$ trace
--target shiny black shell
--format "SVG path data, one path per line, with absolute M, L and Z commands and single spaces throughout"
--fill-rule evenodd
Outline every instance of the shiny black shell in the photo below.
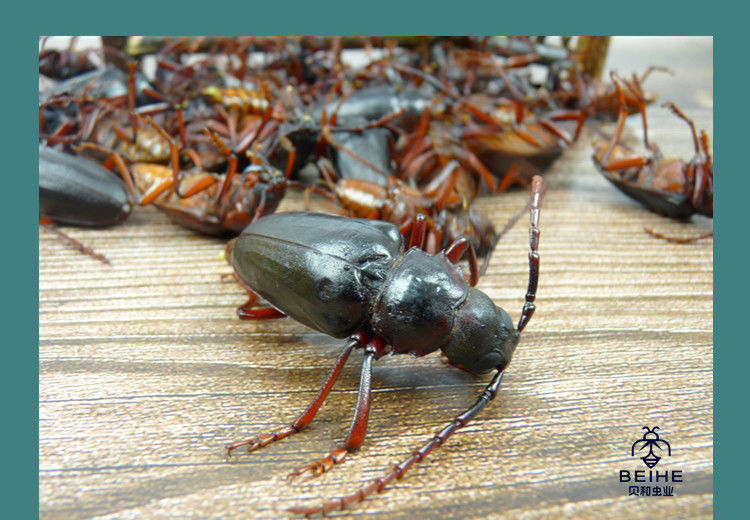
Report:
M 661 190 L 654 188 L 641 186 L 635 183 L 628 182 L 620 179 L 608 172 L 601 170 L 602 174 L 616 187 L 621 191 L 633 199 L 639 202 L 648 209 L 656 213 L 675 219 L 686 219 L 696 213 L 696 209 L 693 206 L 690 199 L 683 194 Z
M 402 238 L 396 226 L 385 222 L 362 219 L 351 219 L 321 214 L 297 212 L 268 215 L 249 225 L 238 238 L 233 248 L 230 261 L 241 280 L 275 307 L 303 324 L 337 338 L 343 338 L 365 327 L 372 313 L 372 307 L 393 264 L 400 257 L 403 246 Z
M 391 163 L 391 153 L 388 143 L 388 130 L 381 128 L 370 128 L 361 133 L 349 132 L 334 132 L 335 139 L 344 147 L 379 169 L 379 171 L 373 169 L 361 161 L 338 149 L 332 149 L 337 171 L 342 178 L 360 180 L 374 183 L 383 186 L 387 185 L 387 178 L 380 171 L 392 176 L 393 170 Z
M 642 185 L 621 179 L 618 174 L 606 170 L 598 163 L 596 155 L 592 157 L 597 168 L 604 177 L 622 192 L 638 202 L 651 211 L 675 219 L 687 219 L 697 212 L 689 197 L 679 193 L 671 192 L 652 187 Z
M 232 248 L 231 261 L 240 280 L 282 312 L 309 326 L 332 336 L 342 338 L 359 331 L 372 332 L 385 340 L 396 354 L 410 353 L 420 357 L 441 348 L 449 360 L 475 372 L 504 368 L 509 362 L 520 337 L 506 312 L 495 306 L 491 299 L 467 283 L 460 268 L 449 261 L 444 252 L 433 255 L 414 247 L 404 253 L 402 239 L 397 227 L 387 222 L 300 212 L 269 215 L 254 222 L 239 237 Z
M 341 103 L 341 99 L 337 99 L 312 111 L 312 117 L 313 121 L 321 121 L 322 113 L 324 107 L 328 116 L 336 113 L 338 126 L 347 126 L 352 122 L 362 119 L 369 121 L 374 121 L 391 114 L 404 110 L 404 114 L 399 117 L 395 122 L 400 128 L 408 128 L 417 122 L 422 112 L 431 106 L 433 96 L 431 90 L 411 89 L 402 89 L 387 85 L 377 85 L 360 88 L 356 90 Z
M 40 145 L 39 150 L 39 213 L 41 217 L 48 217 L 59 223 L 83 226 L 106 226 L 115 224 L 127 217 L 132 208 L 128 192 L 123 181 L 114 174 L 95 162 L 85 158 L 71 155 Z
M 413 352 L 417 355 L 424 355 L 438 349 L 449 335 L 453 326 L 455 311 L 466 298 L 469 287 L 462 274 L 461 270 L 449 261 L 442 252 L 436 255 L 430 255 L 419 249 L 412 248 L 395 264 L 383 286 L 372 317 L 372 329 L 390 344 L 396 353 Z

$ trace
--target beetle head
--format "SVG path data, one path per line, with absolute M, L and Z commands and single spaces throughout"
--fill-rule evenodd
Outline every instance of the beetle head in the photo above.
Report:
M 506 311 L 496 306 L 489 297 L 472 286 L 465 301 L 456 311 L 453 327 L 448 339 L 440 348 L 452 363 L 459 365 L 472 372 L 484 372 L 495 368 L 502 370 L 508 365 L 519 340 L 519 334 Z

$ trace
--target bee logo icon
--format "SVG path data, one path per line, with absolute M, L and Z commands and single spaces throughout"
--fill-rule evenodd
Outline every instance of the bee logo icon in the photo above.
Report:
M 640 452 L 648 448 L 648 453 L 644 456 L 640 458 L 648 468 L 652 468 L 657 465 L 661 457 L 654 453 L 655 446 L 661 452 L 666 448 L 668 456 L 671 456 L 671 448 L 668 442 L 660 438 L 656 431 L 660 428 L 657 426 L 650 428 L 644 425 L 643 429 L 647 430 L 642 438 L 633 443 L 631 450 L 631 456 L 635 455 L 636 448 Z

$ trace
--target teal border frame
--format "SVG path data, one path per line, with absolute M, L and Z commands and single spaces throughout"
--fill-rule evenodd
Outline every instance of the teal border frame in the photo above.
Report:
M 733 14 L 721 3 L 630 1 L 618 4 L 590 0 L 559 2 L 446 1 L 414 2 L 380 0 L 368 4 L 339 0 L 265 2 L 261 3 L 234 2 L 211 3 L 192 1 L 169 4 L 137 0 L 111 6 L 89 0 L 75 4 L 40 1 L 19 5 L 6 16 L 6 29 L 2 35 L 6 73 L 3 82 L 3 160 L 6 197 L 2 204 L 6 234 L 3 261 L 7 287 L 2 299 L 2 315 L 7 336 L 3 349 L 4 373 L 2 388 L 5 412 L 3 434 L 5 484 L 0 488 L 4 497 L 1 510 L 6 518 L 38 518 L 38 242 L 37 149 L 31 136 L 38 134 L 36 111 L 38 36 L 44 34 L 339 34 L 403 35 L 410 34 L 547 34 L 714 35 L 714 163 L 721 172 L 715 186 L 714 249 L 714 517 L 727 518 L 734 512 L 744 511 L 744 460 L 746 431 L 737 419 L 747 415 L 746 387 L 741 386 L 749 363 L 740 314 L 748 282 L 741 265 L 746 262 L 741 243 L 748 234 L 739 208 L 748 205 L 750 193 L 746 151 L 748 146 L 748 82 L 739 77 L 746 69 L 748 43 L 746 18 L 739 10 Z

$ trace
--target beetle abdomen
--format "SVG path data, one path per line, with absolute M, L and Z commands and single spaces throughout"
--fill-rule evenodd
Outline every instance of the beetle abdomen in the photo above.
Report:
M 275 307 L 303 324 L 335 337 L 345 337 L 357 330 L 369 319 L 372 305 L 386 275 L 402 248 L 402 239 L 397 227 L 385 222 L 345 218 L 319 214 L 299 212 L 274 214 L 261 218 L 246 228 L 237 240 L 233 248 L 231 262 L 241 280 Z

